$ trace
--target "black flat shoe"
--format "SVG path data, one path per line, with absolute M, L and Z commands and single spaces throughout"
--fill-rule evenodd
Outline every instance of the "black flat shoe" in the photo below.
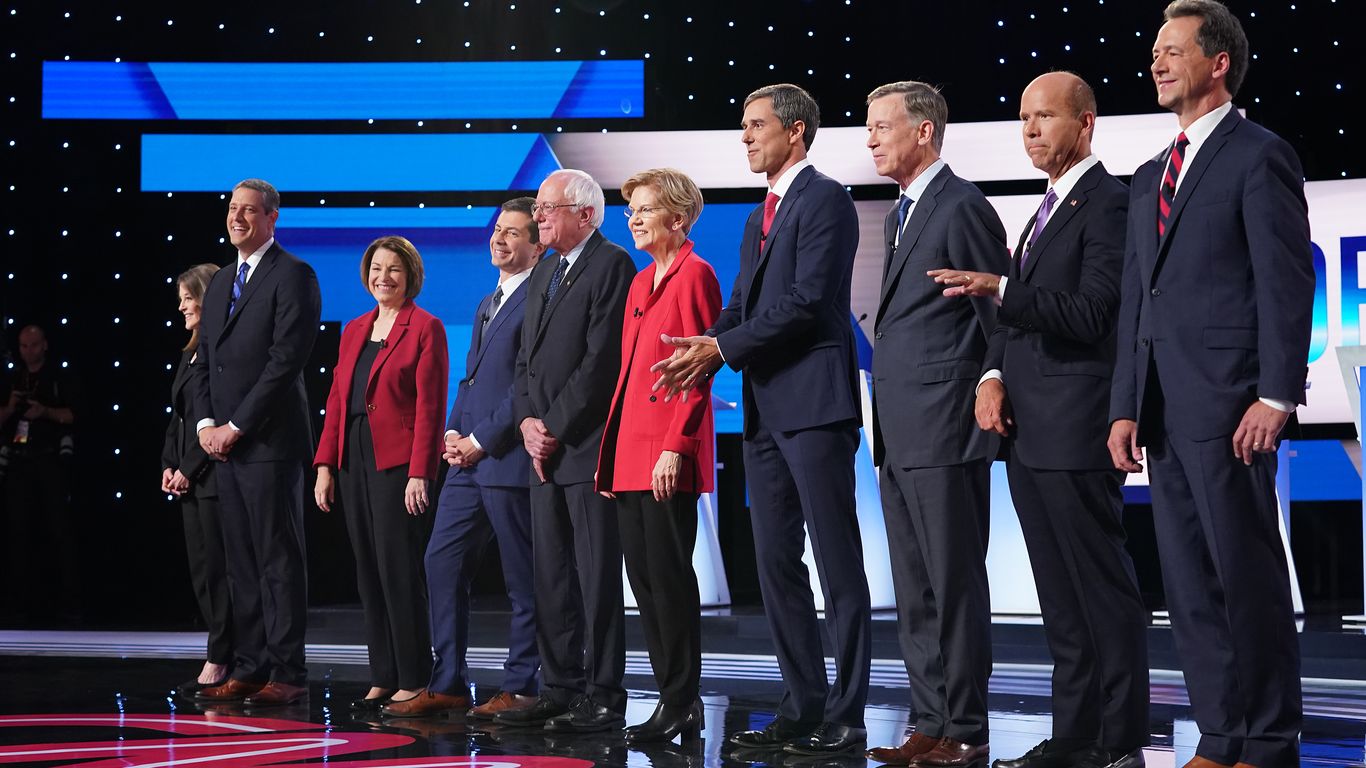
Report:
M 831 723 L 823 723 L 808 736 L 791 741 L 783 747 L 786 752 L 799 755 L 818 756 L 854 751 L 862 752 L 866 745 L 866 731 L 862 728 Z
M 222 679 L 209 683 L 199 683 L 196 678 L 183 683 L 176 687 L 176 693 L 180 696 L 189 698 L 193 698 L 197 692 L 203 689 L 221 685 L 227 681 L 228 678 L 226 674 Z
M 812 734 L 820 724 L 819 722 L 805 723 L 791 720 L 779 715 L 763 729 L 738 732 L 728 737 L 727 742 L 733 746 L 743 748 L 781 748 L 789 742 Z
M 684 741 L 692 741 L 698 739 L 701 731 L 705 726 L 703 708 L 700 700 L 696 700 L 686 705 L 671 705 L 660 702 L 651 717 L 646 722 L 627 728 L 625 732 L 625 739 L 628 743 L 635 744 L 651 742 L 668 742 L 681 735 Z
M 349 705 L 351 711 L 355 712 L 366 713 L 377 712 L 385 705 L 391 701 L 391 697 L 387 695 L 373 698 L 360 698 L 352 700 Z

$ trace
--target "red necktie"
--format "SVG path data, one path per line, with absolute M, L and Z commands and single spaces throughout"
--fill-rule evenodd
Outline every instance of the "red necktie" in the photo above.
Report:
M 762 222 L 762 233 L 764 240 L 767 237 L 776 214 L 776 210 L 780 197 L 771 191 L 765 198 L 763 219 Z
M 1172 208 L 1176 191 L 1176 186 L 1180 176 L 1184 160 L 1184 153 L 1189 142 L 1183 131 L 1178 136 L 1172 147 L 1167 167 L 1160 188 L 1158 227 L 1159 238 L 1164 236 L 1168 221 Z

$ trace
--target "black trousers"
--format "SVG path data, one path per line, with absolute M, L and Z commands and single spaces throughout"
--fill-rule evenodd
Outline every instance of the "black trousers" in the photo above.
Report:
M 344 466 L 339 470 L 342 506 L 356 562 L 358 588 L 364 610 L 372 685 L 382 688 L 418 689 L 426 686 L 431 677 L 432 653 L 423 558 L 431 528 L 431 514 L 408 515 L 403 502 L 409 469 L 407 465 L 377 471 L 369 421 L 363 414 L 348 420 Z
M 696 538 L 698 493 L 676 493 L 665 502 L 656 501 L 650 491 L 628 491 L 616 493 L 622 546 L 627 576 L 637 600 L 647 648 L 662 703 L 685 705 L 697 699 L 699 693 L 701 660 L 700 635 L 700 602 L 696 575 L 691 564 Z
M 990 522 L 990 469 L 985 459 L 958 465 L 908 469 L 882 466 L 880 483 L 898 614 L 898 634 L 910 683 L 913 705 L 917 713 L 916 732 L 933 737 L 945 737 L 972 744 L 988 743 L 987 692 L 992 663 L 990 600 L 985 560 Z
M 183 515 L 185 541 L 192 586 L 202 616 L 208 630 L 207 660 L 214 664 L 231 665 L 233 661 L 232 609 L 229 594 L 226 551 L 220 517 L 220 507 L 218 497 L 187 495 L 180 498 Z
M 1156 535 L 1173 635 L 1182 664 L 1194 716 L 1201 733 L 1196 754 L 1222 764 L 1244 762 L 1264 768 L 1299 765 L 1298 737 L 1302 722 L 1299 652 L 1285 553 L 1279 531 L 1279 515 L 1275 495 L 1276 454 L 1256 454 L 1250 468 L 1233 456 L 1230 435 L 1203 442 L 1181 438 L 1168 427 L 1158 440 L 1147 445 Z
M 230 598 L 232 605 L 235 662 L 232 677 L 247 682 L 279 682 L 292 685 L 306 685 L 305 644 L 307 589 L 303 511 L 303 463 L 294 461 L 242 462 L 231 458 L 215 467 L 221 510 L 220 518 L 226 551 Z
M 1052 679 L 1052 735 L 1055 740 L 1094 743 L 1110 751 L 1127 752 L 1148 744 L 1149 685 L 1146 638 L 1146 617 L 1132 563 L 1124 544 L 1122 474 L 1115 470 L 1073 471 L 1040 470 L 1023 465 L 1012 448 L 1008 469 L 1009 485 L 1029 555 L 1044 622 L 1044 629 L 1054 664 Z
M 621 541 L 613 502 L 597 494 L 591 482 L 561 486 L 553 483 L 535 484 L 531 487 L 532 529 L 537 637 L 542 666 L 542 694 L 564 704 L 577 694 L 585 694 L 598 704 L 624 714 L 626 697 L 622 682 L 625 666 L 625 652 Z
M 5 579 L 5 611 L 17 618 L 74 618 L 80 614 L 81 560 L 69 498 L 70 481 L 58 453 L 25 454 L 12 452 L 4 479 L 5 511 Z

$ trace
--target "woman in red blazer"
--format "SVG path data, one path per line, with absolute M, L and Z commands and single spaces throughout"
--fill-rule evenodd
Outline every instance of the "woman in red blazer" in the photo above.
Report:
M 638 601 L 645 637 L 660 694 L 660 702 L 649 721 L 626 729 L 629 742 L 668 741 L 680 734 L 696 739 L 703 724 L 700 698 L 700 609 L 697 583 L 691 560 L 696 537 L 698 496 L 713 489 L 713 420 L 709 382 L 697 388 L 686 400 L 650 391 L 655 378 L 649 367 L 675 352 L 660 337 L 700 335 L 716 321 L 722 307 L 719 283 L 711 266 L 695 254 L 687 234 L 703 208 L 702 194 L 691 179 L 675 169 L 653 169 L 633 175 L 622 187 L 635 246 L 654 260 L 634 278 L 627 298 L 622 339 L 622 363 L 600 452 L 597 490 L 616 497 L 627 576 Z
M 357 581 L 365 616 L 372 686 L 366 696 L 351 703 L 353 710 L 374 711 L 390 700 L 404 700 L 416 695 L 430 679 L 432 658 L 422 559 L 430 526 L 425 514 L 441 448 L 448 379 L 448 358 L 444 324 L 412 302 L 423 286 L 423 265 L 417 249 L 404 237 L 388 236 L 370 243 L 361 262 L 361 278 L 379 306 L 348 323 L 342 334 L 319 447 L 314 462 L 317 472 L 315 500 L 322 511 L 330 512 L 338 482 L 357 568 Z

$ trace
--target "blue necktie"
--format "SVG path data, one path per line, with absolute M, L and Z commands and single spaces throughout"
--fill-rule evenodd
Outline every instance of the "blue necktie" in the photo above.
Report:
M 244 290 L 250 268 L 249 262 L 243 261 L 239 268 L 237 277 L 232 286 L 232 292 L 229 310 L 229 315 L 231 315 L 237 302 L 241 296 Z
M 910 207 L 915 202 L 908 196 L 903 194 L 900 198 L 898 207 L 897 232 L 894 241 L 894 245 L 899 245 L 899 240 L 904 229 Z
M 556 269 L 552 275 L 547 291 L 547 303 L 553 300 L 559 288 L 568 267 L 568 262 L 566 258 L 561 257 Z

